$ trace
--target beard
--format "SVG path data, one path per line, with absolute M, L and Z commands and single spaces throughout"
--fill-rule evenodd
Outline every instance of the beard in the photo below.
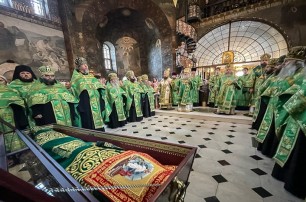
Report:
M 118 88 L 119 86 L 119 82 L 115 81 L 111 81 L 110 84 L 111 82 L 112 87 Z
M 20 81 L 25 82 L 33 82 L 34 78 L 33 80 L 33 77 L 29 78 L 24 78 L 20 77 L 20 79 L 19 77 Z
M 283 78 L 294 75 L 298 68 L 299 70 L 300 66 L 295 62 L 297 61 L 291 61 L 287 64 L 286 64 L 283 66 L 282 67 L 278 75 L 279 77 Z
M 133 84 L 136 80 L 135 78 L 131 78 L 130 80 Z
M 266 70 L 266 74 L 272 74 L 273 73 L 275 69 L 273 68 L 269 68 L 271 69 Z
M 263 67 L 263 68 L 267 66 L 267 63 L 261 63 L 261 67 Z
M 89 74 L 89 70 L 83 71 L 78 70 L 76 71 L 84 75 L 88 75 Z
M 41 80 L 44 84 L 49 85 L 53 85 L 57 82 L 56 81 L 55 79 L 51 80 L 46 80 L 48 79 L 41 78 Z

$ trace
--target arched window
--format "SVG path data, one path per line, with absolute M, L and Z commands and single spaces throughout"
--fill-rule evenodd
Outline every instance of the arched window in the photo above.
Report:
M 212 30 L 205 35 L 198 41 L 196 50 L 194 54 L 198 60 L 198 65 L 199 67 L 222 64 L 222 56 L 225 51 L 234 51 L 234 63 L 245 63 L 258 61 L 261 55 L 265 53 L 271 54 L 272 58 L 277 58 L 288 53 L 288 46 L 285 37 L 275 28 L 265 23 L 257 21 L 250 21 L 246 20 L 244 21 L 235 21 L 218 27 Z
M 49 17 L 48 16 L 49 13 L 47 0 L 31 0 L 32 7 L 34 12 L 34 14 L 45 17 Z
M 12 3 L 11 0 L 0 0 L 0 5 L 3 5 L 8 7 L 12 7 Z
M 112 63 L 111 58 L 110 49 L 108 45 L 104 43 L 103 46 L 103 50 L 104 60 L 105 68 L 108 70 L 112 70 Z
M 108 42 L 104 42 L 103 45 L 103 53 L 104 65 L 106 70 L 110 70 L 117 71 L 116 62 L 115 52 L 115 48 L 112 43 Z

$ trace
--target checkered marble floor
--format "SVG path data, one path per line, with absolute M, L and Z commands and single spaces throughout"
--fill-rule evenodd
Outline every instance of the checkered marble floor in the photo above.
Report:
M 202 113 L 203 119 L 200 117 L 199 113 L 193 112 L 186 114 L 182 113 L 158 111 L 154 117 L 146 118 L 141 122 L 129 123 L 125 127 L 114 129 L 107 128 L 105 132 L 128 135 L 157 140 L 179 144 L 191 145 L 198 148 L 192 171 L 189 178 L 190 184 L 187 190 L 185 201 L 190 202 L 207 201 L 205 202 L 271 202 L 296 202 L 303 201 L 288 193 L 283 187 L 283 183 L 276 180 L 270 175 L 274 165 L 274 161 L 264 156 L 252 146 L 252 138 L 257 133 L 250 128 L 250 118 L 246 117 L 224 116 L 217 116 L 213 114 L 206 113 Z M 245 119 L 243 123 L 240 119 Z

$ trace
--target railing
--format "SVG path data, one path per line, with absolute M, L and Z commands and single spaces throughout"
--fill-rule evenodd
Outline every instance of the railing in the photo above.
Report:
M 199 4 L 199 6 L 202 12 L 201 14 L 201 18 L 207 18 L 216 15 L 226 12 L 236 9 L 242 8 L 250 6 L 257 4 L 264 3 L 271 3 L 276 1 L 274 0 L 224 0 L 214 1 L 208 0 L 210 1 L 203 1 L 203 3 Z M 207 4 L 205 3 L 208 2 Z

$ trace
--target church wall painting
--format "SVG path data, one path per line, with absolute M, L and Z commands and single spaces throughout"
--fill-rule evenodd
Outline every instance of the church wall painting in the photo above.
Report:
M 122 37 L 117 40 L 115 45 L 116 49 L 116 56 L 118 72 L 118 75 L 125 75 L 125 73 L 129 70 L 135 71 L 134 72 L 136 76 L 137 76 L 142 74 L 142 70 L 140 66 L 140 54 L 138 42 L 134 39 L 130 37 Z
M 0 64 L 4 64 L 6 60 L 13 60 L 19 64 L 24 64 L 30 66 L 37 75 L 39 75 L 38 68 L 43 65 L 50 65 L 55 71 L 57 79 L 68 79 L 70 76 L 65 45 L 64 42 L 63 32 L 58 30 L 46 27 L 25 21 L 3 15 L 0 14 Z M 6 70 L 0 69 L 0 73 L 4 74 Z

